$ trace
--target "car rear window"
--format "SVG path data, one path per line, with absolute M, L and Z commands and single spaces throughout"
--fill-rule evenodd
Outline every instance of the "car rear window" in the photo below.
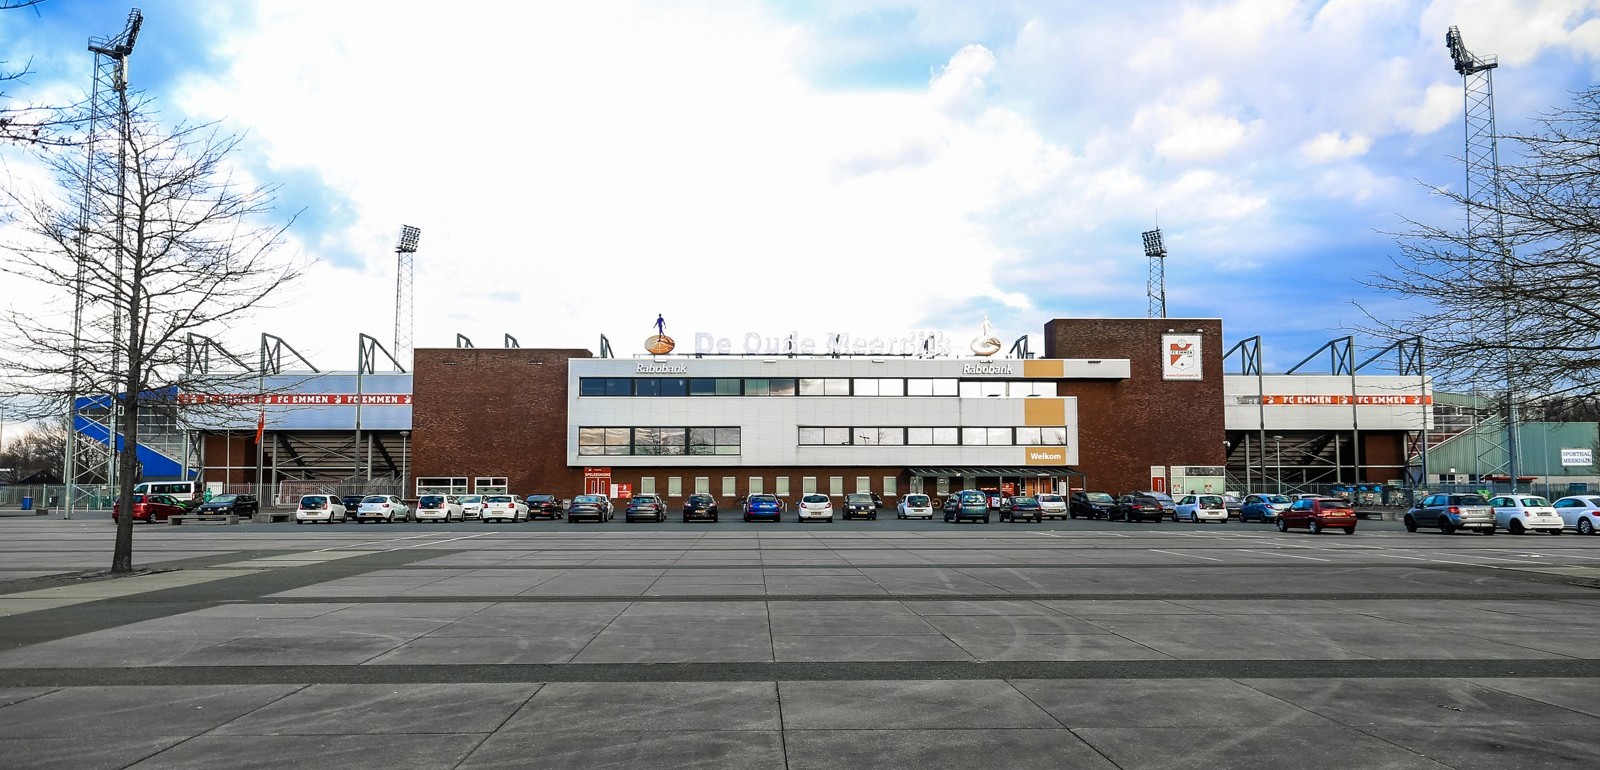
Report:
M 1343 500 L 1332 499 L 1322 500 L 1322 507 L 1325 509 L 1350 509 L 1351 505 L 1347 502 Z
M 1034 504 L 1037 502 L 1036 498 L 1029 496 L 1018 496 L 1012 498 L 1013 505 L 1029 505 Z
M 431 509 L 442 507 L 445 503 L 445 498 L 441 495 L 424 495 L 419 500 L 419 507 Z
M 327 499 L 323 496 L 306 496 L 301 498 L 299 505 L 303 509 L 318 509 L 327 506 Z
M 1473 494 L 1461 495 L 1451 496 L 1449 500 L 1450 504 L 1459 505 L 1473 505 L 1478 506 L 1487 505 L 1488 502 L 1483 496 Z
M 1550 502 L 1541 497 L 1525 497 L 1520 499 L 1521 504 L 1526 507 L 1550 507 Z
M 371 495 L 362 499 L 362 503 L 383 503 L 388 502 L 386 497 L 379 495 Z
M 549 502 L 554 500 L 554 496 L 547 494 L 535 494 L 528 497 L 528 501 L 539 502 Z
M 489 503 L 509 503 L 513 502 L 512 496 L 504 495 L 484 496 L 484 502 Z
M 847 495 L 846 499 L 850 502 L 872 502 L 872 498 L 870 494 L 864 493 L 854 493 Z
M 803 502 L 812 503 L 820 503 L 829 501 L 829 497 L 819 494 L 809 494 L 802 498 Z
M 593 504 L 601 502 L 602 498 L 596 495 L 580 495 L 573 499 L 573 503 L 584 503 Z
M 925 506 L 929 505 L 929 499 L 926 495 L 914 494 L 906 497 L 906 504 L 912 506 Z

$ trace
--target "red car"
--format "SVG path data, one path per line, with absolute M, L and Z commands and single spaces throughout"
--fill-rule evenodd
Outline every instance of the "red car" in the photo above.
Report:
M 132 496 L 131 516 L 134 521 L 154 522 L 160 520 L 165 521 L 169 516 L 183 514 L 185 509 L 174 496 L 162 494 L 136 494 Z M 120 501 L 114 504 L 112 514 L 114 522 L 118 520 L 120 512 Z
M 1326 528 L 1341 528 L 1347 534 L 1355 534 L 1358 517 L 1348 501 L 1334 498 L 1305 498 L 1294 501 L 1287 510 L 1281 512 L 1277 520 L 1277 526 L 1280 532 L 1285 532 L 1292 527 L 1308 529 L 1310 534 L 1319 534 Z

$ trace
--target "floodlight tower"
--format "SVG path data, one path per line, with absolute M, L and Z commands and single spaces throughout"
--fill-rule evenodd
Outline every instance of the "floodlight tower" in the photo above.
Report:
M 395 250 L 397 255 L 397 274 L 394 337 L 394 357 L 402 361 L 410 361 L 413 341 L 413 311 L 412 306 L 413 284 L 413 257 L 417 249 L 421 229 L 404 224 Z
M 71 518 L 79 472 L 78 453 L 85 449 L 78 440 L 78 399 L 82 383 L 80 379 L 85 363 L 82 356 L 83 317 L 85 308 L 85 266 L 89 260 L 89 233 L 105 220 L 105 210 L 95 206 L 97 192 L 111 189 L 109 170 L 97 158 L 97 144 L 111 138 L 102 134 L 114 130 L 119 152 L 116 170 L 117 210 L 117 238 L 114 244 L 117 273 L 114 279 L 120 299 L 122 244 L 122 203 L 125 199 L 127 108 L 127 60 L 134 48 L 142 22 L 142 12 L 134 7 L 129 15 L 123 31 L 109 38 L 90 37 L 86 49 L 94 55 L 88 134 L 85 138 L 86 159 L 77 235 L 77 268 L 74 279 L 74 301 L 72 358 L 67 408 L 71 419 L 64 454 L 64 518 Z M 105 452 L 108 484 L 112 483 L 116 456 L 116 399 L 113 392 L 106 424 L 107 444 Z M 113 306 L 113 345 L 120 348 L 121 314 Z M 113 357 L 120 358 L 120 350 L 114 350 Z M 100 460 L 97 451 L 91 460 Z
M 1466 185 L 1463 196 L 1466 200 L 1466 243 L 1469 254 L 1487 254 L 1500 256 L 1500 282 L 1509 287 L 1514 279 L 1509 251 L 1505 243 L 1495 121 L 1492 71 L 1498 67 L 1497 56 L 1480 57 L 1467 50 L 1457 26 L 1450 26 L 1445 38 L 1456 71 L 1463 79 L 1465 110 L 1465 149 Z M 1515 388 L 1511 380 L 1511 355 L 1508 347 L 1504 362 L 1506 381 L 1506 471 L 1512 492 L 1516 491 L 1519 471 L 1518 450 L 1518 419 Z M 1511 330 L 1512 308 L 1502 306 L 1502 338 L 1508 343 Z
M 1149 261 L 1149 269 L 1147 282 L 1148 312 L 1147 318 L 1167 318 L 1164 272 L 1164 261 L 1167 255 L 1163 242 L 1161 232 L 1159 228 L 1142 233 L 1145 254 Z

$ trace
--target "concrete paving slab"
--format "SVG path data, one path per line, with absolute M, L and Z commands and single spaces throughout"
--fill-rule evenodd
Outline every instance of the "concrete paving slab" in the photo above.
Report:
M 780 728 L 777 686 L 772 682 L 607 682 L 585 683 L 560 682 L 547 684 L 508 720 L 500 730 L 507 732 L 615 732 L 775 731 Z
M 1359 768 L 1366 770 L 1451 770 L 1449 766 L 1354 729 L 1331 723 L 1312 729 L 1285 730 L 1202 727 L 1080 728 L 1072 732 L 1122 770 L 1282 770 L 1286 768 L 1326 767 Z
M 72 738 L 83 740 L 85 736 L 85 718 L 92 720 L 94 736 L 140 736 L 152 734 L 193 735 L 207 731 L 300 689 L 294 685 L 260 685 L 227 687 L 200 686 L 109 687 L 66 688 L 0 708 L 0 738 Z
M 1093 623 L 1061 615 L 1050 615 L 1037 614 L 1031 615 L 938 616 L 926 618 L 929 624 L 952 637 L 976 635 L 995 636 L 1009 636 L 1039 634 L 1107 634 L 1106 629 Z
M 99 600 L 94 598 L 13 598 L 0 596 L 0 617 L 5 617 L 82 604 Z
M 844 601 L 816 602 L 772 601 L 767 605 L 771 618 L 771 628 L 774 635 L 826 635 L 831 636 L 870 635 L 935 634 L 938 629 L 900 602 L 886 601 Z
M 478 665 L 555 664 L 568 663 L 593 640 L 597 633 L 584 635 L 557 635 L 530 633 L 511 636 L 423 637 L 403 644 L 368 660 L 362 665 Z
M 1253 688 L 1227 679 L 1198 678 L 1192 679 L 1010 680 L 1013 686 L 1067 728 L 1140 726 L 1269 728 L 1289 730 L 1325 725 L 1327 720 Z
M 1174 657 L 1113 634 L 1066 634 L 992 635 L 952 633 L 947 636 L 976 660 L 985 661 L 1106 661 L 1136 659 L 1141 660 L 1170 660 Z
M 977 730 L 953 728 L 933 729 L 790 730 L 784 735 L 790 770 L 819 770 L 837 768 L 917 768 L 921 770 L 969 770 L 973 768 L 1005 768 L 1017 770 L 1116 769 L 1114 765 L 1065 729 L 989 729 Z
M 1594 734 L 1600 731 L 1599 717 L 1457 679 L 1333 679 L 1242 679 L 1241 683 L 1335 721 L 1365 729 L 1369 727 L 1522 728 L 1565 726 L 1567 730 L 1582 729 Z
M 140 770 L 213 770 L 221 766 L 234 770 L 277 770 L 287 767 L 320 767 L 347 770 L 384 770 L 397 767 L 454 767 L 485 739 L 481 734 L 451 735 L 296 735 L 262 736 L 209 734 L 192 738 L 131 767 Z
M 46 694 L 55 690 L 57 688 L 39 687 L 37 688 L 0 688 L 0 707 L 8 706 Z
M 353 734 L 492 733 L 538 691 L 541 685 L 456 683 L 440 685 L 310 685 L 216 728 L 210 735 L 349 735 Z
M 1600 767 L 1600 743 L 1591 731 L 1572 730 L 1551 726 L 1542 728 L 1488 729 L 1368 727 L 1364 732 L 1459 770 L 1492 770 L 1548 768 L 1585 768 Z
M 888 724 L 903 729 L 930 729 L 958 726 L 962 728 L 1059 728 L 1060 724 L 1005 681 L 992 680 L 959 681 L 779 682 L 784 729 L 789 730 L 836 729 L 872 729 Z
M 530 767 L 560 768 L 564 770 L 598 770 L 602 768 L 647 768 L 663 770 L 784 770 L 785 764 L 782 733 L 776 731 L 608 732 L 500 732 L 491 736 L 459 766 L 457 770 L 523 770 Z M 602 720 L 604 715 L 594 715 L 594 721 Z
M 772 638 L 773 657 L 780 662 L 866 661 L 966 661 L 974 659 L 966 650 L 942 634 L 854 635 L 844 636 L 809 635 L 797 636 L 784 636 L 775 634 Z
M 137 735 L 133 736 L 97 736 L 90 742 L 81 737 L 63 738 L 0 738 L 0 757 L 4 758 L 5 766 L 17 770 L 121 770 L 161 751 L 189 739 L 189 735 Z
M 1588 678 L 1528 678 L 1524 679 L 1471 679 L 1465 680 L 1474 684 L 1546 703 L 1600 718 L 1600 679 Z M 1591 667 L 1593 662 L 1579 662 L 1577 666 Z

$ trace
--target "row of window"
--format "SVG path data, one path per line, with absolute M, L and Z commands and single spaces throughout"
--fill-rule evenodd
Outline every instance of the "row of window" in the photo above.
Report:
M 666 456 L 685 455 L 738 455 L 741 448 L 741 427 L 579 427 L 579 455 L 629 455 Z
M 903 445 L 926 446 L 954 445 L 977 446 L 1064 446 L 1066 442 L 1066 429 L 1061 427 L 800 427 L 798 443 L 802 446 L 830 446 L 843 445 L 866 446 L 898 446 Z
M 1026 381 L 960 380 L 952 378 L 694 378 L 652 377 L 580 377 L 579 396 L 636 396 L 659 397 L 708 396 L 798 396 L 807 397 L 830 396 L 886 397 L 923 396 L 976 398 L 987 397 L 1056 397 L 1056 382 Z
M 692 477 L 693 494 L 713 494 L 719 496 L 724 504 L 731 504 L 740 497 L 737 477 L 727 476 L 720 478 L 720 492 L 713 492 L 711 476 Z M 665 491 L 659 489 L 656 477 L 645 476 L 640 478 L 638 494 L 664 495 L 670 498 L 684 496 L 684 478 L 676 476 L 666 477 Z M 879 490 L 873 490 L 870 476 L 856 476 L 853 491 L 878 491 L 885 497 L 897 496 L 898 477 L 894 476 L 882 476 Z M 773 477 L 773 488 L 770 493 L 780 498 L 787 498 L 793 495 L 790 476 Z M 845 476 L 827 476 L 827 494 L 837 497 L 845 494 Z M 747 477 L 746 494 L 767 494 L 765 478 L 760 476 Z M 806 476 L 801 479 L 801 494 L 819 493 L 819 477 Z

